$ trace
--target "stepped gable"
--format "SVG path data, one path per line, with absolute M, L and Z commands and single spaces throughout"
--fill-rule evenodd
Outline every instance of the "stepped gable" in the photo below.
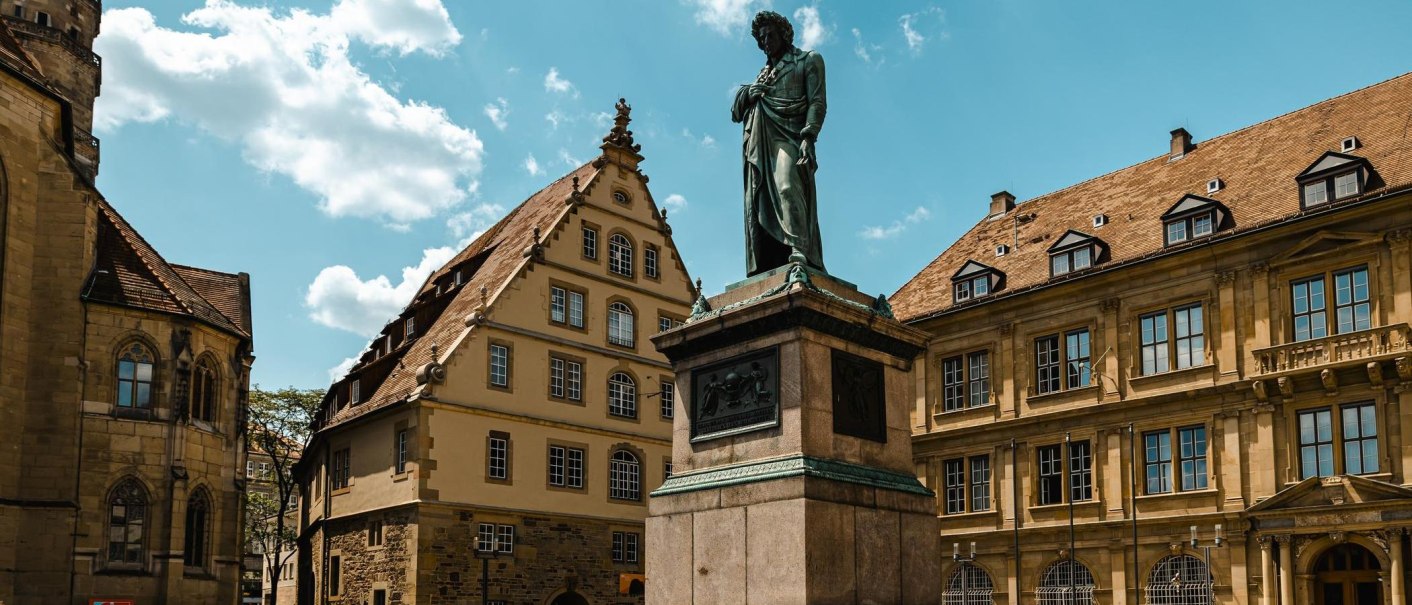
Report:
M 984 218 L 889 298 L 898 319 L 917 322 L 956 307 L 977 305 L 1049 283 L 1076 279 L 1108 267 L 1139 260 L 1165 251 L 1161 215 L 1187 193 L 1213 198 L 1230 209 L 1234 227 L 1208 239 L 1219 239 L 1299 216 L 1330 211 L 1357 200 L 1383 195 L 1412 184 L 1412 72 L 1203 142 L 1176 161 L 1164 155 L 1017 205 L 998 219 Z M 1371 183 L 1363 195 L 1302 211 L 1295 177 L 1326 152 L 1338 151 L 1342 139 L 1356 135 L 1361 146 L 1350 154 L 1366 158 L 1382 181 Z M 1050 279 L 1047 248 L 1070 229 L 1090 234 L 1108 244 L 1110 257 L 1093 268 Z M 950 277 L 969 260 L 985 263 L 1004 273 L 1007 283 L 1003 291 L 954 306 Z M 1206 183 L 1215 177 L 1224 181 L 1222 190 L 1206 194 Z M 1105 214 L 1110 223 L 1095 230 L 1091 221 L 1094 215 Z M 1014 248 L 998 258 L 994 250 L 1002 243 Z M 1016 217 L 1034 217 L 1020 224 L 1015 238 Z M 1170 249 L 1202 244 L 1200 240 Z
M 401 357 L 386 378 L 363 402 L 342 408 L 321 423 L 323 429 L 407 399 L 418 389 L 416 375 L 418 368 L 433 360 L 432 347 L 436 347 L 438 356 L 444 359 L 471 329 L 466 326 L 465 319 L 482 306 L 481 288 L 486 288 L 486 306 L 492 308 L 499 294 L 530 261 L 523 254 L 537 227 L 541 233 L 541 241 L 546 241 L 572 208 L 566 203 L 573 189 L 573 178 L 578 177 L 582 191 L 591 188 L 599 171 L 591 163 L 583 165 L 555 181 L 523 202 L 429 277 L 408 307 L 423 304 L 435 283 L 463 262 L 485 255 L 485 260 L 454 293 L 444 309 L 425 329 L 420 329 L 414 339 L 373 363 L 387 363 L 389 357 Z
M 95 270 L 83 291 L 82 298 L 88 301 L 135 307 L 153 311 L 187 316 L 247 339 L 251 337 L 247 327 L 239 324 L 249 313 L 236 314 L 242 320 L 234 320 L 197 292 L 174 267 L 166 262 L 107 201 L 99 198 L 98 211 Z M 227 286 L 216 286 L 217 279 L 212 278 L 202 287 L 213 286 L 211 292 L 224 292 Z M 241 292 L 241 304 L 248 306 L 248 293 Z

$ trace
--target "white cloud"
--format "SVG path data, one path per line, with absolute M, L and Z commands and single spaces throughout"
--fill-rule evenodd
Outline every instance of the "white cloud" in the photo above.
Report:
M 506 75 L 516 75 L 520 72 L 520 68 L 516 66 L 511 66 L 506 69 Z
M 556 109 L 544 115 L 544 119 L 550 123 L 552 128 L 553 129 L 557 130 L 560 125 L 568 120 L 568 116 Z
M 569 168 L 576 168 L 584 164 L 584 161 L 574 156 L 565 148 L 560 148 L 558 154 L 558 159 Z
M 504 131 L 508 128 L 507 117 L 509 113 L 508 103 L 506 99 L 502 97 L 497 99 L 495 103 L 489 103 L 484 106 L 483 112 L 498 130 Z
M 931 214 L 928 209 L 919 206 L 902 219 L 893 221 L 889 226 L 866 226 L 857 234 L 864 239 L 878 240 L 891 239 L 901 234 L 909 226 L 929 220 Z
M 532 153 L 529 153 L 523 163 L 525 170 L 532 176 L 536 176 L 544 174 L 544 170 L 539 164 L 537 160 Z
M 591 114 L 591 117 L 600 129 L 609 127 L 613 122 L 614 115 L 605 111 L 601 111 Z
M 768 0 L 687 0 L 687 3 L 695 7 L 694 17 L 697 23 L 704 25 L 725 36 L 739 35 L 743 31 L 748 32 L 748 24 L 753 15 L 752 11 L 757 4 L 761 6 L 768 6 Z
M 484 203 L 478 205 L 469 211 L 456 214 L 447 219 L 447 226 L 455 237 L 462 241 L 457 246 L 463 248 L 473 241 L 491 225 L 505 214 L 505 208 L 498 204 Z
M 679 194 L 674 193 L 667 196 L 662 204 L 671 212 L 678 213 L 686 209 L 688 205 L 686 198 Z
M 546 75 L 544 79 L 544 86 L 546 91 L 563 94 L 569 94 L 576 99 L 580 95 L 572 82 L 561 77 L 556 67 L 551 67 Z
M 338 381 L 348 374 L 348 372 L 359 360 L 361 355 L 350 357 L 343 360 L 328 371 L 330 383 Z
M 874 53 L 879 53 L 882 49 L 881 45 L 866 43 L 859 28 L 852 28 L 851 31 L 855 40 L 854 51 L 856 56 L 865 63 L 870 64 L 874 64 Z M 880 65 L 886 61 L 883 57 L 879 56 L 876 59 L 876 65 Z
M 349 45 L 358 40 L 384 52 L 443 54 L 461 40 L 439 0 L 339 0 L 327 15 L 297 10 L 278 13 L 267 7 L 243 7 L 227 0 L 212 0 L 181 17 L 184 24 L 200 32 L 179 31 L 157 25 L 153 14 L 142 8 L 112 9 L 104 14 L 104 30 L 94 48 L 105 57 L 105 86 L 94 113 L 96 129 L 106 133 L 129 123 L 172 119 L 241 145 L 245 161 L 263 171 L 281 174 L 320 198 L 319 207 L 328 215 L 379 218 L 400 229 L 459 204 L 470 194 L 482 169 L 483 145 L 476 133 L 453 123 L 442 108 L 398 98 L 359 69 L 349 58 Z
M 689 129 L 683 128 L 681 133 L 683 137 L 694 142 L 703 148 L 708 149 L 714 149 L 716 145 L 716 140 L 709 134 L 703 135 L 699 138 Z
M 355 271 L 346 265 L 337 265 L 323 268 L 307 289 L 305 304 L 310 310 L 310 316 L 316 323 L 370 337 L 376 335 L 386 323 L 403 309 L 430 274 L 454 257 L 458 250 L 449 246 L 424 250 L 422 259 L 417 265 L 402 268 L 400 283 L 395 284 L 386 276 L 382 275 L 366 280 L 361 279 Z
M 937 7 L 931 6 L 921 11 L 902 15 L 899 19 L 899 23 L 908 46 L 909 50 L 916 54 L 920 54 L 925 43 L 929 39 L 917 27 L 927 28 L 931 17 L 935 17 L 935 26 L 938 30 L 945 19 L 944 11 Z M 939 32 L 937 35 L 943 38 L 947 37 L 946 32 Z
M 800 37 L 799 47 L 806 50 L 816 49 L 832 37 L 833 26 L 825 26 L 822 22 L 817 4 L 810 6 L 803 6 L 795 10 L 793 14 L 796 30 Z

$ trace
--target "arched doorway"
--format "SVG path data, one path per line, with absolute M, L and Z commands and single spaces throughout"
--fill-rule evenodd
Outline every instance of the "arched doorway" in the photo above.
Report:
M 1344 543 L 1330 548 L 1321 555 L 1314 565 L 1316 605 L 1381 605 L 1382 601 L 1379 573 L 1381 567 L 1376 555 L 1358 544 Z
M 578 593 L 573 591 L 568 591 L 556 597 L 549 605 L 589 605 L 588 600 Z

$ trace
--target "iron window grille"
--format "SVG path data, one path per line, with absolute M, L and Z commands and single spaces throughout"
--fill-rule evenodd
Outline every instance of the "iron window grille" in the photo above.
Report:
M 955 567 L 948 579 L 943 596 L 943 605 L 993 605 L 993 583 L 988 573 L 975 564 L 968 562 L 963 562 Z
M 1147 579 L 1145 590 L 1145 602 L 1150 605 L 1211 605 L 1212 587 L 1207 567 L 1200 559 L 1189 555 L 1174 555 L 1165 557 L 1154 566 Z
M 1093 575 L 1084 565 L 1069 559 L 1055 562 L 1046 570 L 1036 591 L 1039 605 L 1090 605 L 1094 604 L 1093 595 L 1096 588 Z

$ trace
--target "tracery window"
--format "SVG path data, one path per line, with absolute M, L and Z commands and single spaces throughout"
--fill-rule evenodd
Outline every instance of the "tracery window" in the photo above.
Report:
M 192 495 L 187 504 L 185 534 L 184 559 L 185 566 L 189 568 L 204 568 L 207 558 L 207 549 L 210 524 L 210 516 L 211 506 L 209 498 L 204 490 L 199 490 Z
M 192 375 L 191 394 L 191 413 L 194 418 L 209 422 L 214 420 L 217 412 L 217 372 L 213 362 L 207 357 L 203 357 L 197 363 Z
M 150 408 L 152 404 L 154 375 L 154 355 L 144 345 L 134 342 L 124 348 L 117 361 L 117 406 L 129 408 Z
M 140 566 L 144 561 L 144 543 L 147 500 L 145 489 L 133 479 L 127 479 L 114 488 L 108 498 L 108 545 L 107 558 L 110 565 Z

